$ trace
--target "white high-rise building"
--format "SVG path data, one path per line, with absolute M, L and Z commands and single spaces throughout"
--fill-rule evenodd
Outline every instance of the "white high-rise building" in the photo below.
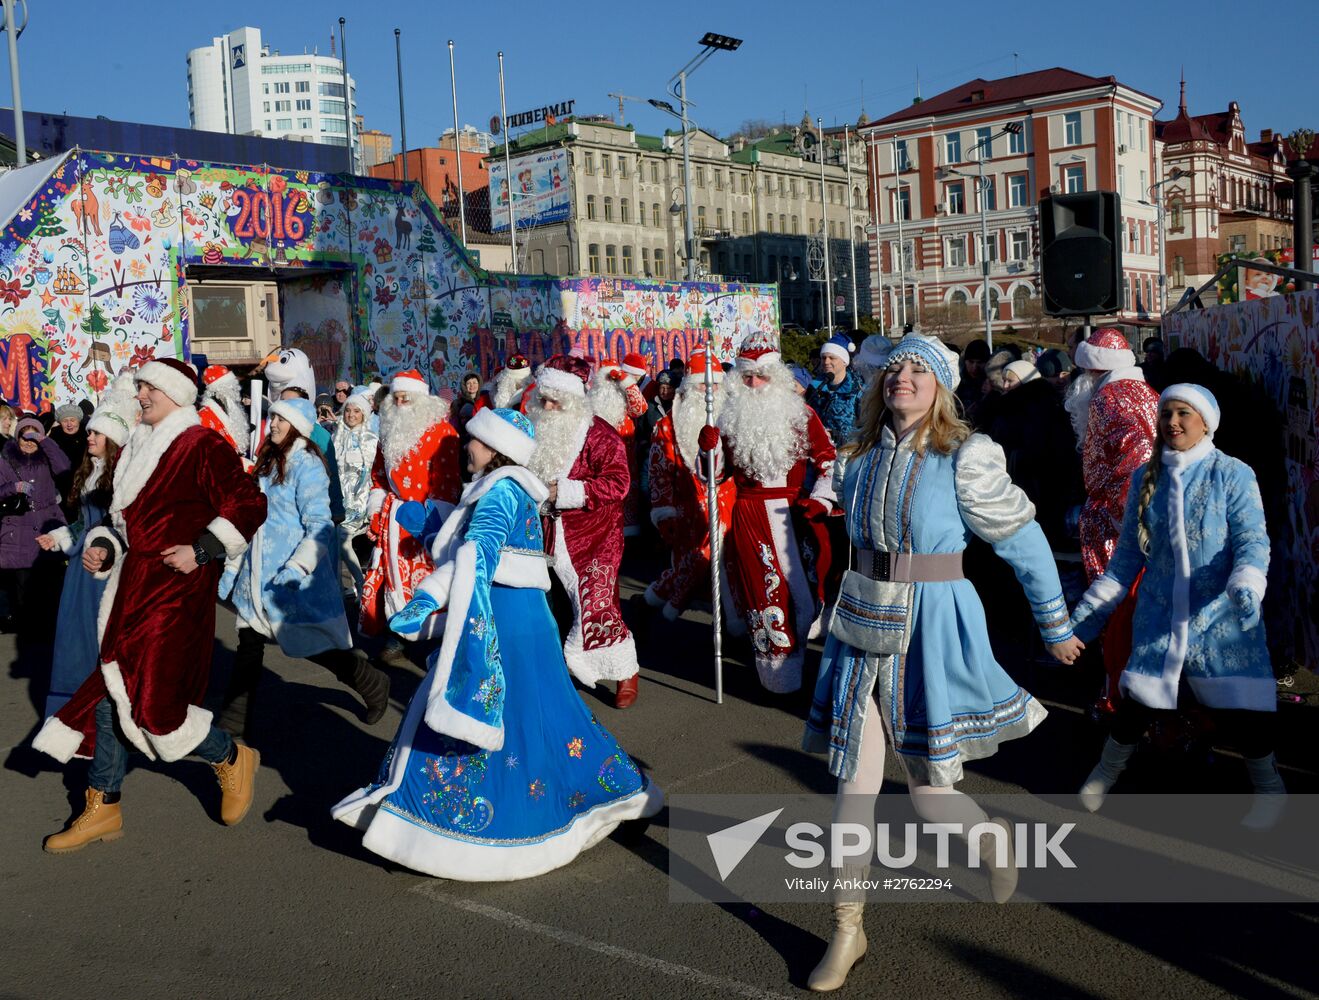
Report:
M 356 119 L 355 82 L 348 78 L 352 114 L 345 116 L 343 66 L 337 56 L 283 55 L 262 43 L 260 28 L 243 27 L 213 39 L 210 45 L 190 50 L 187 57 L 190 127 L 203 130 L 310 141 L 345 146 L 350 122 Z M 361 171 L 361 152 L 358 128 L 352 125 L 355 169 Z

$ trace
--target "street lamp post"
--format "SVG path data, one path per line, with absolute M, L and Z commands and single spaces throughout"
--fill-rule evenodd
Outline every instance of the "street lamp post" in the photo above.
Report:
M 858 283 L 854 231 L 855 231 L 850 153 L 849 127 L 844 125 L 844 156 L 846 164 L 848 216 L 848 237 L 850 252 L 852 280 L 852 297 L 853 331 L 857 330 L 859 324 Z
M 817 145 L 819 160 L 821 187 L 820 191 L 822 212 L 821 227 L 821 238 L 824 250 L 824 286 L 826 295 L 825 308 L 825 317 L 830 338 L 834 335 L 833 312 L 833 291 L 830 273 L 830 259 L 831 255 L 829 241 L 825 170 L 825 143 L 822 127 L 822 119 L 817 118 L 817 130 L 821 138 Z
M 352 111 L 352 104 L 347 62 L 346 47 L 346 20 L 343 16 L 338 19 L 340 31 L 340 50 L 342 77 L 342 83 L 344 91 L 348 175 L 354 174 L 356 167 L 353 146 Z
M 1168 176 L 1150 186 L 1146 194 L 1153 199 L 1156 210 L 1156 223 L 1158 239 L 1158 250 L 1159 268 L 1158 279 L 1160 322 L 1160 336 L 1162 340 L 1163 326 L 1163 315 L 1167 308 L 1166 285 L 1166 248 L 1164 199 L 1160 189 L 1167 183 L 1181 178 L 1183 174 L 1180 168 L 1174 167 L 1170 171 Z
M 691 177 L 689 144 L 691 123 L 688 113 L 689 102 L 686 95 L 686 79 L 716 51 L 734 51 L 742 44 L 743 40 L 708 32 L 697 42 L 703 47 L 700 53 L 679 70 L 668 82 L 668 92 L 679 101 L 680 110 L 676 112 L 668 102 L 651 99 L 648 103 L 679 118 L 682 125 L 684 192 L 687 209 L 685 222 L 686 262 L 687 279 L 694 282 L 696 275 L 694 222 L 691 213 Z
M 1299 271 L 1313 273 L 1314 269 L 1313 194 L 1312 188 L 1315 165 L 1306 158 L 1315 138 L 1315 133 L 1308 129 L 1298 129 L 1289 136 L 1287 142 L 1297 159 L 1287 165 L 1287 172 L 1294 182 L 1293 213 L 1293 245 L 1295 249 L 1294 268 Z M 1298 290 L 1303 290 L 1307 282 L 1302 280 L 1298 282 Z
M 905 212 L 901 196 L 901 190 L 904 183 L 901 178 L 901 164 L 898 157 L 897 136 L 892 136 L 893 160 L 896 183 L 893 189 L 895 193 L 895 206 L 898 225 L 898 256 L 899 288 L 898 293 L 900 320 L 903 329 L 907 325 L 905 258 L 905 241 L 903 229 L 903 223 Z
M 19 169 L 26 164 L 27 156 L 25 130 L 23 115 L 17 42 L 27 23 L 27 9 L 26 0 L 0 0 L 3 4 L 5 19 L 2 29 L 6 32 L 10 67 L 14 124 L 15 130 L 14 134 L 16 154 L 15 164 Z M 14 8 L 18 2 L 23 2 L 23 23 L 16 26 Z
M 394 32 L 396 43 L 396 61 L 398 81 L 400 126 L 402 150 L 403 154 L 402 161 L 402 178 L 404 182 L 408 181 L 407 143 L 406 138 L 406 122 L 404 104 L 403 74 L 401 60 L 401 29 L 395 27 Z
M 456 73 L 454 55 L 454 42 L 450 38 L 448 45 L 451 76 L 451 87 L 454 122 L 454 135 L 458 202 L 462 245 L 466 247 L 467 239 L 461 151 L 460 132 L 456 91 Z M 503 124 L 505 147 L 511 141 L 505 122 Z M 510 202 L 512 197 L 512 178 L 508 176 Z
M 990 261 L 988 251 L 988 229 L 987 224 L 988 192 L 984 169 L 984 159 L 992 150 L 992 143 L 995 138 L 1007 134 L 1020 135 L 1023 129 L 1020 122 L 1010 122 L 1001 129 L 978 142 L 972 151 L 977 153 L 978 172 L 977 185 L 978 197 L 980 202 L 981 232 L 980 256 L 983 282 L 982 295 L 982 310 L 985 340 L 992 354 L 993 348 L 990 289 Z

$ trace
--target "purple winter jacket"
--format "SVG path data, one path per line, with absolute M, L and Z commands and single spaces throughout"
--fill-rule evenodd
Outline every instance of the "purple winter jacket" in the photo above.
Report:
M 42 440 L 35 455 L 24 455 L 16 441 L 6 441 L 0 449 L 0 500 L 16 495 L 20 481 L 29 483 L 28 496 L 30 507 L 27 513 L 0 518 L 0 569 L 32 568 L 42 551 L 36 541 L 37 536 L 67 523 L 59 505 L 61 498 L 53 478 L 70 468 L 69 459 L 54 441 L 47 437 Z

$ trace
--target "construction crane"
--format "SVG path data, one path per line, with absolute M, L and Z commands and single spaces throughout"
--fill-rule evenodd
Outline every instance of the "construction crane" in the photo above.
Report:
M 618 117 L 617 124 L 621 127 L 624 123 L 624 104 L 625 100 L 630 100 L 642 103 L 647 103 L 646 99 L 620 93 L 610 92 L 607 96 L 618 100 Z

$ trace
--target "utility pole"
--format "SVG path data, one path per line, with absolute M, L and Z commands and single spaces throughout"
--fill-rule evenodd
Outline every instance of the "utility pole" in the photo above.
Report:
M 404 108 L 404 98 L 403 75 L 401 61 L 401 30 L 396 28 L 394 32 L 396 43 L 396 60 L 398 79 L 400 126 L 402 150 L 402 178 L 406 183 L 408 179 L 408 166 L 405 113 Z

